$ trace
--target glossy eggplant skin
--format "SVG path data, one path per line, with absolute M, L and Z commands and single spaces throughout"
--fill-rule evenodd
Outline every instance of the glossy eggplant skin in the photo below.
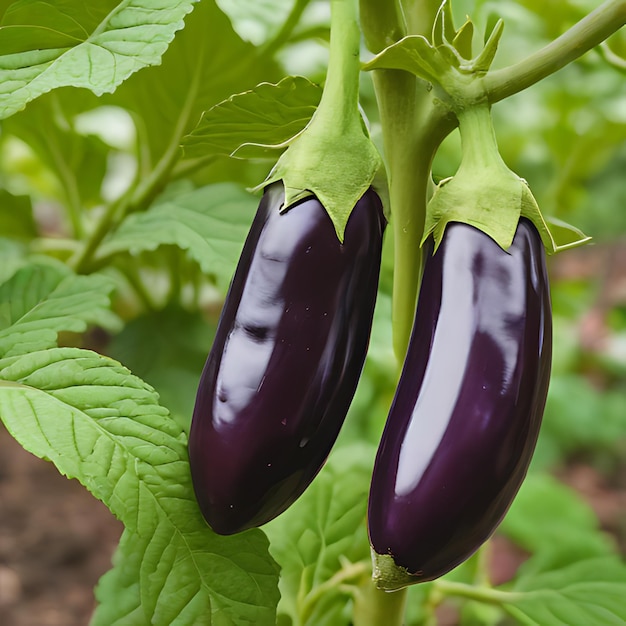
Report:
M 532 222 L 521 218 L 512 246 L 505 252 L 485 233 L 467 224 L 450 223 L 434 256 L 432 241 L 427 243 L 424 271 L 414 326 L 406 359 L 377 454 L 372 479 L 368 511 L 369 535 L 374 555 L 390 555 L 395 565 L 406 569 L 411 582 L 429 581 L 445 574 L 466 559 L 491 535 L 505 514 L 525 477 L 539 432 L 549 381 L 551 362 L 552 332 L 550 299 L 543 244 Z M 383 576 L 377 582 L 382 588 L 399 588 Z
M 326 211 L 314 196 L 280 213 L 284 197 L 282 182 L 267 187 L 250 231 L 224 305 L 214 341 L 199 383 L 189 439 L 189 455 L 194 489 L 202 513 L 213 530 L 220 534 L 231 534 L 264 524 L 281 513 L 300 496 L 321 468 L 335 442 L 356 389 L 367 351 L 378 284 L 383 233 L 386 224 L 379 196 L 371 189 L 358 201 L 348 221 L 342 244 Z

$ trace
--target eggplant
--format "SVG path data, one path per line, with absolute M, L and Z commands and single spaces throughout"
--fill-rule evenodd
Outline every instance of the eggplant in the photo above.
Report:
M 511 504 L 527 472 L 539 431 L 550 378 L 552 343 L 551 307 L 544 248 L 534 224 L 522 217 L 510 248 L 506 252 L 481 230 L 463 223 L 450 223 L 434 255 L 432 238 L 425 243 L 425 265 L 413 330 L 403 368 L 375 460 L 368 506 L 368 526 L 377 586 L 389 590 L 434 579 L 453 569 L 478 549 L 494 531 Z
M 216 533 L 227 535 L 264 524 L 281 513 L 302 494 L 323 465 L 337 437 L 357 386 L 367 352 L 378 285 L 383 233 L 386 223 L 378 194 L 370 188 L 356 204 L 348 220 L 343 243 L 338 239 L 332 222 L 323 205 L 312 196 L 281 212 L 285 190 L 279 181 L 265 190 L 226 298 L 213 343 L 200 379 L 188 444 L 192 480 L 197 500 L 205 519 Z

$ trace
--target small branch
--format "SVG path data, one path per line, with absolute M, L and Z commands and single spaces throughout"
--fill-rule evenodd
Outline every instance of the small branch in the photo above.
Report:
M 494 103 L 521 91 L 557 71 L 601 43 L 626 23 L 626 0 L 608 0 L 601 5 L 562 35 L 539 51 L 525 59 L 511 66 L 490 72 L 482 80 L 489 102 Z
M 606 40 L 599 45 L 598 50 L 603 59 L 610 65 L 616 69 L 622 72 L 626 72 L 626 60 L 617 54 L 612 51 Z
M 81 252 L 74 257 L 71 263 L 77 273 L 88 273 L 93 270 L 93 260 L 99 246 L 108 233 L 116 229 L 128 213 L 144 210 L 149 207 L 152 202 L 169 181 L 171 172 L 181 156 L 180 141 L 185 133 L 199 88 L 201 69 L 203 65 L 203 58 L 199 57 L 194 76 L 167 148 L 151 172 L 119 199 L 108 206 L 85 245 Z
M 489 604 L 500 605 L 513 602 L 520 597 L 520 593 L 500 591 L 489 587 L 480 587 L 467 584 L 448 581 L 443 579 L 440 579 L 432 583 L 437 591 L 447 596 L 454 596 L 477 601 Z
M 334 592 L 350 581 L 367 575 L 369 579 L 370 570 L 369 565 L 364 562 L 358 562 L 346 564 L 328 580 L 314 588 L 303 598 L 302 602 L 298 608 L 298 612 L 302 619 L 302 623 L 306 622 L 312 613 L 317 602 L 327 593 Z
M 172 180 L 178 180 L 189 176 L 213 164 L 218 158 L 214 153 L 206 156 L 191 160 L 179 162 L 176 167 L 172 170 L 170 178 Z
M 303 12 L 310 2 L 310 0 L 296 0 L 287 18 L 277 33 L 260 47 L 259 52 L 259 56 L 264 57 L 270 57 L 287 42 L 288 42 L 301 17 Z
M 111 229 L 116 220 L 116 216 L 121 207 L 128 199 L 124 196 L 108 205 L 82 249 L 76 252 L 69 262 L 70 266 L 79 274 L 88 273 L 88 267 L 98 247 L 104 238 Z

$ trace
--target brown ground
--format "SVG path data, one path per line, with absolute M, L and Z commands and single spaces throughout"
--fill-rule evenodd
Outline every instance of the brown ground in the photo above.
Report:
M 68 480 L 59 474 L 52 464 L 41 460 L 24 451 L 0 424 L 0 626 L 86 626 L 94 606 L 93 588 L 100 576 L 111 567 L 110 559 L 121 534 L 122 526 L 101 502 L 97 501 L 75 480 Z

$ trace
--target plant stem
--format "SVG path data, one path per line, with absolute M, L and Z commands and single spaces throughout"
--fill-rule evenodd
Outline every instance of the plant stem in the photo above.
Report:
M 377 53 L 404 37 L 406 33 L 399 0 L 388 0 L 381 2 L 374 0 L 360 0 L 360 22 L 366 44 L 370 51 Z
M 377 589 L 369 576 L 358 587 L 354 594 L 354 604 L 352 622 L 354 626 L 378 626 L 383 623 L 387 626 L 399 626 L 403 624 L 407 595 L 407 588 L 389 593 Z
M 357 578 L 361 578 L 366 574 L 369 581 L 370 566 L 364 562 L 347 563 L 329 579 L 323 583 L 313 588 L 302 600 L 298 606 L 298 613 L 302 624 L 306 623 L 312 614 L 316 605 L 325 594 L 336 592 L 340 588 L 351 580 Z
M 626 0 L 607 0 L 562 35 L 539 51 L 519 62 L 508 67 L 488 72 L 484 79 L 484 87 L 490 103 L 494 103 L 521 91 L 555 72 L 596 46 L 618 30 L 626 23 Z
M 264 57 L 270 57 L 288 41 L 294 29 L 297 25 L 301 17 L 303 12 L 310 2 L 310 0 L 296 0 L 289 14 L 279 30 L 274 36 L 263 44 L 259 50 L 259 56 Z
M 437 591 L 446 595 L 460 597 L 485 603 L 500 605 L 513 602 L 519 597 L 519 593 L 502 591 L 487 587 L 480 587 L 463 583 L 452 582 L 440 579 L 433 583 Z
M 151 172 L 120 198 L 107 207 L 81 252 L 72 259 L 71 263 L 77 273 L 88 273 L 92 269 L 92 262 L 99 246 L 108 233 L 116 228 L 128 213 L 144 210 L 149 207 L 152 202 L 169 181 L 171 172 L 181 156 L 180 142 L 191 116 L 195 100 L 199 89 L 201 69 L 203 65 L 203 60 L 201 56 L 197 63 L 196 70 L 167 148 Z
M 485 102 L 467 108 L 457 112 L 462 148 L 462 156 L 459 171 L 469 168 L 480 171 L 498 169 L 508 172 L 508 168 L 500 155 L 494 129 L 489 105 Z
M 441 6 L 441 0 L 400 0 L 402 5 L 407 25 L 408 34 L 423 35 L 430 39 L 431 33 L 435 18 Z
M 447 112 L 435 106 L 427 93 L 421 93 L 423 84 L 406 72 L 391 70 L 376 70 L 373 76 L 383 131 L 384 145 L 389 183 L 389 191 L 394 239 L 394 275 L 392 317 L 394 350 L 399 363 L 403 362 L 412 330 L 421 271 L 421 244 L 429 189 L 431 164 L 439 144 L 455 125 L 451 118 L 447 117 Z
M 104 212 L 98 221 L 94 230 L 89 237 L 82 249 L 74 254 L 69 263 L 77 273 L 88 273 L 88 267 L 98 247 L 104 238 L 111 229 L 116 221 L 116 217 L 121 206 L 127 202 L 127 196 L 124 196 L 117 201 L 113 202 L 107 206 Z
M 431 181 L 430 172 L 432 160 L 441 141 L 457 123 L 447 116 L 448 112 L 437 106 L 425 83 L 406 72 L 394 70 L 377 70 L 372 73 L 381 121 L 388 178 L 394 243 L 394 278 L 392 316 L 394 350 L 399 364 L 403 362 L 412 329 L 421 272 L 421 244 L 427 200 Z M 405 35 L 405 19 L 409 34 L 429 34 L 440 3 L 432 0 L 403 0 L 404 16 L 399 5 L 375 0 L 361 0 L 362 24 L 366 40 L 373 51 L 377 52 L 390 43 L 389 39 Z
M 352 125 L 361 123 L 358 108 L 360 67 L 355 61 L 360 55 L 360 31 L 357 19 L 357 0 L 331 0 L 331 30 L 328 71 L 320 103 L 314 115 L 316 124 L 324 124 L 327 131 L 342 134 L 344 129 Z

